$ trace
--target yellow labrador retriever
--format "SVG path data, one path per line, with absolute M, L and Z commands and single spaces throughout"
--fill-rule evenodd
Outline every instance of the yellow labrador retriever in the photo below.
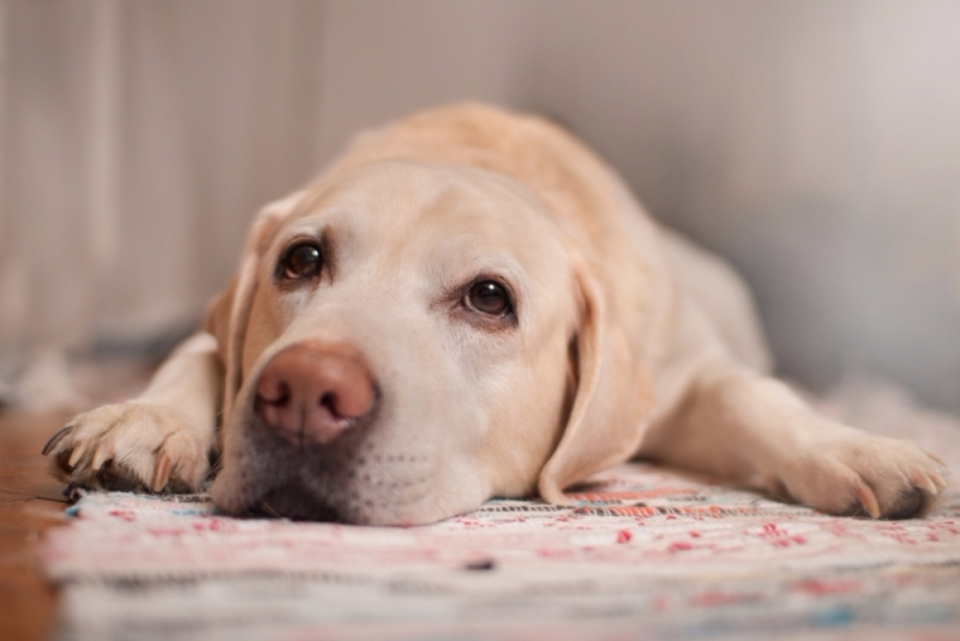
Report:
M 197 489 L 211 473 L 211 457 L 219 456 L 211 493 L 218 507 L 231 514 L 258 513 L 366 524 L 423 524 L 471 510 L 492 496 L 539 496 L 563 504 L 564 487 L 637 454 L 716 476 L 827 512 L 897 518 L 921 514 L 944 486 L 939 463 L 913 443 L 872 435 L 821 417 L 770 373 L 770 360 L 747 290 L 726 264 L 651 221 L 615 172 L 580 143 L 551 122 L 476 105 L 461 105 L 429 111 L 360 137 L 332 169 L 309 187 L 265 208 L 252 228 L 238 274 L 211 307 L 204 332 L 188 340 L 162 367 L 140 398 L 81 414 L 45 448 L 63 480 L 89 486 L 172 491 Z

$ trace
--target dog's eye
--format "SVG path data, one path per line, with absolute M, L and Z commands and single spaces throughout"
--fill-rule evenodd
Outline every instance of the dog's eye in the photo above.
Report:
M 512 305 L 509 294 L 503 285 L 495 281 L 486 280 L 475 283 L 471 286 L 465 298 L 465 303 L 468 308 L 481 313 L 493 316 L 503 316 L 512 311 Z
M 320 274 L 322 264 L 322 255 L 320 247 L 314 242 L 304 242 L 295 245 L 287 251 L 281 260 L 279 272 L 282 278 L 292 280 L 312 278 Z

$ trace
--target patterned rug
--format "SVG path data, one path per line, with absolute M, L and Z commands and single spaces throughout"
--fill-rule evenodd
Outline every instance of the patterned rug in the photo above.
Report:
M 470 514 L 425 527 L 379 528 L 260 519 L 234 519 L 219 515 L 204 495 L 166 498 L 116 493 L 91 493 L 70 509 L 72 524 L 51 532 L 42 551 L 48 574 L 63 587 L 60 639 L 697 639 L 701 638 L 960 639 L 960 486 L 954 478 L 937 512 L 924 520 L 886 521 L 830 517 L 644 464 L 628 464 L 597 475 L 571 493 L 573 507 L 556 507 L 533 501 L 494 500 Z M 826 412 L 886 434 L 912 437 L 960 470 L 960 420 L 917 410 L 896 388 L 862 384 L 849 387 L 818 405 Z

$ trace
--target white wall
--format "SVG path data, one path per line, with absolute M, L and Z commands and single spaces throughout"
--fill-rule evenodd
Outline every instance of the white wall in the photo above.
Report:
M 619 167 L 653 214 L 733 259 L 756 288 L 783 371 L 815 386 L 828 384 L 846 370 L 864 370 L 899 379 L 941 406 L 960 410 L 960 41 L 960 3 L 946 0 L 783 1 L 499 0 L 452 2 L 445 0 L 194 0 L 39 2 L 8 0 L 0 17 L 0 54 L 7 60 L 0 85 L 0 347 L 48 341 L 81 342 L 97 335 L 143 336 L 198 315 L 207 296 L 228 279 L 246 224 L 256 207 L 302 182 L 358 129 L 436 102 L 475 97 L 548 113 L 565 122 Z
M 766 0 L 586 2 L 571 0 L 502 0 L 471 4 L 424 0 L 390 3 L 335 0 L 328 3 L 322 98 L 321 155 L 328 156 L 356 129 L 435 102 L 475 96 L 553 114 L 594 145 L 621 170 L 652 213 L 729 257 L 744 271 L 757 292 L 782 371 L 816 387 L 830 384 L 845 371 L 865 371 L 899 379 L 942 407 L 960 408 L 960 3 L 947 1 L 771 2 Z
M 0 347 L 8 351 L 39 345 L 77 346 L 99 337 L 137 340 L 196 320 L 210 295 L 229 280 L 249 221 L 260 205 L 302 184 L 315 170 L 323 5 L 309 0 L 92 0 L 68 2 L 9 1 L 3 2 L 4 32 L 0 44 L 7 65 L 0 77 L 0 141 Z

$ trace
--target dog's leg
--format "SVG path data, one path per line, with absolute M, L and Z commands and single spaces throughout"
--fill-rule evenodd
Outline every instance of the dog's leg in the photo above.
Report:
M 933 497 L 945 486 L 940 463 L 912 442 L 871 434 L 836 422 L 819 415 L 782 382 L 727 365 L 709 369 L 697 376 L 674 416 L 653 427 L 645 439 L 641 454 L 694 470 L 715 474 L 831 514 L 863 514 L 878 518 L 903 518 L 923 514 L 931 505 Z
M 216 446 L 216 418 L 222 392 L 223 370 L 214 336 L 201 332 L 183 343 L 157 372 L 142 395 L 128 402 L 104 406 L 79 415 L 49 441 L 43 452 L 51 456 L 53 472 L 68 482 L 90 487 L 159 492 L 167 488 L 174 491 L 194 491 L 204 482 L 209 470 L 209 454 Z

